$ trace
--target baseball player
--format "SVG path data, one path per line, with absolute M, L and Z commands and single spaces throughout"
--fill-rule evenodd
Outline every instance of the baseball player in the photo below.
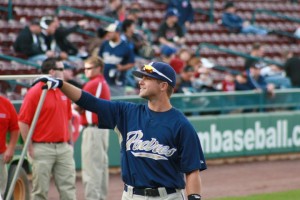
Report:
M 121 156 L 122 178 L 124 182 L 124 191 L 122 196 L 122 200 L 156 199 L 173 200 L 180 200 L 185 199 L 184 189 L 189 200 L 201 199 L 201 185 L 200 171 L 206 169 L 206 164 L 199 138 L 195 130 L 183 114 L 172 106 L 170 102 L 170 98 L 176 83 L 176 76 L 175 72 L 171 66 L 165 63 L 159 62 L 153 62 L 143 66 L 142 70 L 132 72 L 135 76 L 141 78 L 139 82 L 140 88 L 139 96 L 148 100 L 148 104 L 135 104 L 127 102 L 109 101 L 97 98 L 61 80 L 45 76 L 38 79 L 36 83 L 41 81 L 48 82 L 47 86 L 49 89 L 60 88 L 63 93 L 81 107 L 91 111 L 97 113 L 99 121 L 98 127 L 113 129 L 119 134 L 121 149 Z
M 7 178 L 7 170 L 5 164 L 10 162 L 13 157 L 15 148 L 19 135 L 19 130 L 17 113 L 14 107 L 10 101 L 6 98 L 0 95 L 0 198 L 1 200 L 1 195 L 3 196 L 6 188 Z M 6 137 L 8 131 L 10 134 L 10 138 L 9 143 L 6 147 Z

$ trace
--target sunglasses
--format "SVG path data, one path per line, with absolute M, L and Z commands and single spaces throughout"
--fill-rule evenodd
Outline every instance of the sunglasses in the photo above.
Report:
M 144 65 L 143 71 L 144 71 L 150 74 L 155 73 L 156 73 L 161 76 L 165 78 L 171 82 L 172 82 L 172 80 L 162 73 L 153 67 L 154 66 L 148 65 Z
M 91 70 L 97 67 L 90 67 L 88 68 L 84 68 L 84 70 Z
M 52 68 L 52 70 L 59 71 L 64 71 L 64 68 Z

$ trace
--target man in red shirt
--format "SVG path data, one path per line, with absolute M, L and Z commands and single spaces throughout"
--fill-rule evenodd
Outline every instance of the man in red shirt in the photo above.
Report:
M 85 199 L 88 200 L 98 199 L 101 200 L 105 200 L 107 195 L 108 187 L 108 147 L 109 133 L 108 129 L 101 129 L 97 128 L 98 120 L 97 114 L 93 113 L 89 111 L 83 110 L 77 107 L 81 114 L 81 124 L 84 128 L 83 131 L 81 151 L 82 149 L 82 175 L 83 183 L 85 191 Z M 96 57 L 91 57 L 85 61 L 84 68 L 86 77 L 90 79 L 84 86 L 82 89 L 97 97 L 108 100 L 110 99 L 110 92 L 108 84 L 107 84 L 103 75 L 103 70 L 104 66 L 103 62 L 100 58 Z
M 60 199 L 68 200 L 72 200 L 76 199 L 75 188 L 75 163 L 73 157 L 73 148 L 68 143 L 70 139 L 71 127 L 71 101 L 58 89 L 48 91 L 32 136 L 28 151 L 30 160 L 32 163 L 32 199 L 48 199 L 48 193 L 51 175 L 52 174 L 60 195 Z M 26 139 L 42 92 L 41 88 L 44 84 L 40 83 L 33 86 L 26 95 L 20 110 L 19 117 L 19 124 L 22 136 L 24 140 Z M 54 58 L 47 58 L 42 64 L 42 73 L 47 74 L 53 77 L 62 79 L 64 67 L 62 62 Z
M 19 136 L 19 131 L 18 120 L 16 111 L 14 107 L 9 100 L 2 96 L 0 96 L 0 198 L 2 194 L 2 198 L 3 196 L 6 188 L 7 178 L 7 170 L 5 164 L 10 162 L 14 154 L 15 147 Z M 10 140 L 8 146 L 6 146 L 6 135 L 8 131 L 10 134 Z

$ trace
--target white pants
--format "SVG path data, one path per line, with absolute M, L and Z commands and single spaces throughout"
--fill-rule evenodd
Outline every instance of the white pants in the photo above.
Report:
M 158 188 L 160 196 L 158 197 L 153 197 L 138 195 L 133 194 L 133 187 L 129 186 L 128 187 L 127 191 L 123 191 L 122 200 L 184 200 L 184 197 L 183 190 L 177 190 L 177 192 L 176 193 L 168 194 L 167 193 L 165 189 L 166 188 Z
M 109 130 L 105 129 L 99 129 L 96 127 L 86 127 L 83 131 L 81 150 L 82 155 L 82 179 L 84 187 L 85 199 L 88 200 L 105 200 L 107 196 L 108 188 L 108 180 L 109 176 L 108 167 L 108 152 L 109 134 Z
M 7 181 L 7 169 L 5 164 L 3 160 L 3 154 L 0 154 L 0 196 L 2 195 L 3 198 L 5 192 Z

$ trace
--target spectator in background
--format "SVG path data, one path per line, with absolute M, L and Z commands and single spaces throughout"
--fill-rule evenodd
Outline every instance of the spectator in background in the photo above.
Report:
M 119 18 L 118 14 L 118 10 L 122 5 L 122 4 L 121 0 L 109 0 L 109 3 L 106 8 L 105 6 L 104 13 L 104 15 L 112 18 L 118 20 Z
M 250 66 L 249 70 L 246 73 L 246 80 L 242 79 L 244 77 L 240 77 L 235 83 L 236 83 L 235 86 L 236 90 L 254 90 L 267 93 L 271 95 L 269 96 L 274 96 L 274 92 L 275 86 L 272 84 L 267 84 L 264 77 L 259 73 L 261 73 L 261 69 L 264 65 L 262 63 L 255 61 L 250 65 Z M 238 81 L 242 80 L 241 81 L 241 82 Z
M 190 59 L 192 55 L 192 54 L 188 49 L 184 48 L 180 49 L 176 56 L 171 59 L 170 64 L 173 68 L 178 75 L 186 65 L 187 67 L 187 64 Z
M 37 57 L 35 61 L 43 61 L 47 58 L 52 57 L 59 57 L 64 60 L 66 60 L 68 56 L 67 53 L 63 52 L 59 52 L 59 51 L 54 35 L 58 25 L 54 19 L 53 17 L 49 16 L 44 16 L 46 17 L 42 17 L 40 21 L 40 25 L 42 29 L 41 36 L 42 36 L 40 42 L 41 40 L 41 46 L 43 51 L 46 52 L 46 58 L 45 56 L 41 57 Z
M 261 70 L 260 74 L 264 77 L 267 84 L 269 84 L 269 83 L 274 85 L 276 89 L 292 88 L 291 87 L 291 82 L 289 78 L 288 77 L 287 78 L 284 70 L 283 67 L 281 67 L 273 64 L 271 65 L 265 65 Z
M 190 25 L 194 20 L 194 10 L 193 8 L 190 0 L 169 0 L 168 3 L 167 8 L 174 8 L 178 10 L 179 14 L 179 19 L 178 21 L 184 33 L 186 33 L 188 28 L 190 27 Z
M 195 78 L 198 78 L 200 74 L 199 73 L 200 68 L 202 67 L 202 63 L 200 59 L 200 58 L 195 55 L 191 55 L 191 58 L 188 60 L 187 65 L 192 66 L 194 68 L 195 74 Z
M 268 31 L 264 29 L 250 24 L 250 22 L 243 19 L 239 16 L 236 13 L 236 8 L 233 2 L 226 2 L 224 8 L 225 11 L 223 12 L 222 17 L 222 25 L 226 27 L 231 32 L 235 32 L 247 34 L 253 34 L 264 35 L 268 34 Z
M 145 27 L 142 16 L 142 10 L 141 6 L 138 2 L 134 2 L 132 3 L 131 3 L 129 8 L 128 9 L 128 14 L 126 18 L 134 21 L 136 25 L 142 28 L 144 28 Z
M 34 18 L 34 19 L 30 21 L 30 24 L 21 30 L 16 39 L 16 40 L 13 45 L 14 49 L 17 53 L 19 53 L 23 54 L 27 56 L 29 60 L 31 60 L 36 56 L 43 55 L 46 53 L 42 50 L 40 40 L 40 35 L 42 30 L 40 26 L 40 20 L 36 18 Z
M 68 40 L 68 36 L 73 33 L 77 31 L 81 28 L 85 28 L 88 22 L 89 21 L 83 20 L 81 20 L 77 22 L 74 26 L 68 27 L 63 26 L 60 22 L 58 17 L 56 15 L 54 18 L 55 23 L 57 23 L 57 27 L 55 32 L 54 35 L 55 40 L 61 52 L 65 52 L 68 56 L 68 60 L 71 61 L 76 61 L 81 60 L 81 57 L 79 56 L 85 56 L 80 54 L 79 55 L 78 49 L 73 43 Z
M 250 54 L 250 55 L 254 57 L 263 57 L 265 53 L 265 49 L 264 44 L 258 43 L 259 42 L 252 44 L 252 48 Z M 246 70 L 248 70 L 253 62 L 257 60 L 256 59 L 250 58 L 246 59 L 246 60 L 244 65 Z
M 176 51 L 176 50 L 167 46 L 162 46 L 162 48 L 160 50 L 160 56 L 161 60 L 158 60 L 164 62 L 168 64 L 170 64 L 171 60 L 174 58 Z
M 84 128 L 82 134 L 81 154 L 82 162 L 82 177 L 84 188 L 84 194 L 86 200 L 105 200 L 107 196 L 108 188 L 108 180 L 109 176 L 108 169 L 108 157 L 109 133 L 108 129 L 99 129 L 97 125 L 98 125 L 98 118 L 96 114 L 89 111 L 83 109 L 76 105 L 77 110 L 81 113 L 81 124 Z M 103 75 L 103 71 L 104 65 L 102 61 L 99 57 L 90 57 L 85 61 L 84 66 L 85 74 L 89 81 L 84 85 L 83 89 L 98 98 L 110 100 L 110 93 L 108 84 L 107 84 Z
M 177 10 L 178 9 L 168 9 L 166 13 L 165 19 L 159 27 L 158 30 L 157 37 L 159 42 L 161 46 L 165 45 L 175 49 L 176 50 L 183 46 L 185 42 L 184 34 L 182 29 L 180 25 L 178 23 L 178 18 L 179 14 Z
M 193 86 L 192 82 L 194 81 L 195 77 L 195 72 L 193 67 L 191 66 L 187 66 L 183 68 L 183 69 L 180 73 L 176 81 L 177 84 L 176 89 L 177 87 L 176 92 L 179 93 L 189 94 L 197 92 L 196 91 L 196 90 Z M 177 82 L 178 80 L 178 84 Z
M 222 91 L 229 92 L 235 91 L 235 77 L 234 75 L 230 73 L 226 73 L 223 81 L 222 82 Z
M 103 59 L 104 65 L 104 76 L 106 80 L 110 87 L 112 96 L 125 95 L 126 77 L 127 71 L 131 69 L 134 65 L 135 59 L 133 50 L 130 47 L 125 41 L 121 40 L 120 32 L 121 28 L 119 23 L 112 23 L 107 26 L 105 30 L 109 33 L 107 33 L 108 40 L 103 43 L 100 48 L 99 52 L 99 56 Z
M 14 155 L 15 147 L 18 140 L 19 134 L 18 118 L 17 113 L 14 107 L 10 101 L 6 98 L 0 95 L 0 199 L 4 198 L 4 195 L 6 188 L 8 174 L 7 173 L 7 168 L 6 164 L 10 162 L 12 159 Z M 7 139 L 6 135 L 9 134 L 10 136 L 8 145 L 6 145 Z
M 286 76 L 290 78 L 292 85 L 292 87 L 299 88 L 300 88 L 300 57 L 293 54 L 293 52 L 289 52 L 286 56 L 286 60 L 284 65 L 284 69 L 286 73 Z
M 122 30 L 121 39 L 127 42 L 131 49 L 134 51 L 135 55 L 139 55 L 138 54 L 139 49 L 143 46 L 144 42 L 143 37 L 135 33 L 135 29 L 136 29 L 134 21 L 129 19 L 127 19 L 123 21 L 122 26 Z
M 104 28 L 100 27 L 97 29 L 96 36 L 88 40 L 88 47 L 87 45 L 88 54 L 91 56 L 98 56 L 99 50 L 99 48 L 106 39 L 107 32 Z
M 75 171 L 75 162 L 73 156 L 73 147 L 68 143 L 72 141 L 72 125 L 71 120 L 72 116 L 71 107 L 71 101 L 58 89 L 54 90 L 48 90 L 34 131 L 28 149 L 28 153 L 29 159 L 32 165 L 32 199 L 48 199 L 49 184 L 52 175 L 59 193 L 60 199 L 68 200 L 72 200 L 76 199 L 75 180 L 76 176 Z M 28 137 L 29 128 L 32 124 L 33 118 L 39 102 L 40 97 L 42 92 L 41 88 L 45 83 L 38 83 L 29 89 L 25 97 L 19 113 L 19 124 L 21 133 L 24 140 Z M 55 78 L 63 79 L 63 73 L 64 67 L 62 62 L 54 58 L 47 58 L 42 64 L 42 73 Z
M 75 66 L 74 68 L 73 66 L 68 64 L 69 63 L 64 63 L 64 69 L 63 74 L 64 80 L 73 85 L 79 88 L 82 88 L 82 84 L 79 80 L 78 81 L 74 75 Z

